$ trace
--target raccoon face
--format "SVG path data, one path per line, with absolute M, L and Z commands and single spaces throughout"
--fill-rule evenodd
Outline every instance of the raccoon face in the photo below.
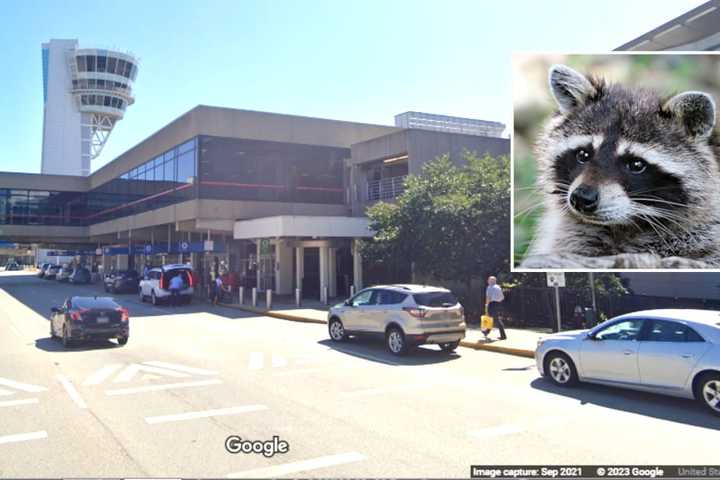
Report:
M 708 144 L 715 122 L 715 105 L 707 93 L 689 92 L 665 100 L 652 91 L 631 91 L 618 85 L 607 85 L 600 80 L 589 79 L 565 66 L 554 66 L 550 71 L 550 88 L 560 109 L 551 121 L 540 144 L 541 175 L 560 205 L 581 222 L 605 225 L 637 225 L 638 221 L 654 222 L 657 217 L 671 222 L 682 218 L 682 210 L 703 195 L 702 179 L 717 172 L 717 163 Z

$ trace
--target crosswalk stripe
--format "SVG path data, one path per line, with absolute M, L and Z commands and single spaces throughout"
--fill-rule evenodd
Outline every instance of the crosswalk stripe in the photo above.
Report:
M 39 431 L 35 432 L 31 432 L 19 434 L 0 436 L 0 444 L 17 442 L 38 439 L 47 438 L 48 435 L 46 431 Z
M 83 381 L 82 385 L 86 386 L 91 385 L 97 385 L 101 383 L 122 367 L 122 364 L 110 364 L 98 370 L 89 376 Z
M 47 388 L 35 385 L 27 384 L 22 383 L 11 380 L 4 378 L 0 378 L 0 385 L 4 385 L 4 386 L 23 391 L 35 393 L 47 390 Z
M 40 402 L 37 398 L 32 398 L 30 399 L 13 400 L 7 401 L 0 401 L 0 407 L 5 407 L 21 405 L 30 404 L 35 404 Z
M 277 465 L 228 474 L 227 478 L 254 478 L 279 477 L 284 475 L 333 466 L 366 460 L 368 457 L 356 452 L 344 453 L 295 462 Z
M 179 414 L 167 415 L 160 416 L 146 417 L 145 420 L 148 424 L 153 424 L 202 418 L 206 418 L 218 416 L 225 416 L 264 410 L 268 410 L 268 407 L 264 405 L 248 405 L 242 406 L 210 410 L 203 411 L 187 412 Z
M 166 362 L 158 361 L 147 361 L 142 364 L 158 367 L 185 372 L 190 374 L 211 376 L 214 375 L 218 375 L 218 372 L 176 364 Z
M 251 352 L 249 361 L 248 365 L 248 369 L 253 370 L 258 370 L 263 368 L 264 362 L 264 354 L 261 352 Z

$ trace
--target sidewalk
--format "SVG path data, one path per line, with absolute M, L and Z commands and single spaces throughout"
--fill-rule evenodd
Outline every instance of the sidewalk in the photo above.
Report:
M 463 347 L 509 354 L 530 358 L 534 358 L 534 352 L 539 338 L 550 333 L 550 330 L 534 330 L 510 328 L 506 330 L 507 340 L 498 340 L 498 329 L 493 330 L 487 340 L 481 333 L 479 327 L 475 326 L 468 326 L 466 338 L 459 344 Z M 256 308 L 246 304 L 242 305 L 222 303 L 223 306 L 286 320 L 309 323 L 326 324 L 328 307 L 317 301 L 303 301 L 303 308 L 297 308 L 294 304 L 274 303 L 272 310 L 267 310 L 260 302 Z

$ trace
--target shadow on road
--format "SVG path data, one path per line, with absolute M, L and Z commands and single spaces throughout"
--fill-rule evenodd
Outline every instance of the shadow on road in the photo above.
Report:
M 395 356 L 385 350 L 383 342 L 368 340 L 361 340 L 352 338 L 344 342 L 340 343 L 327 339 L 323 340 L 318 343 L 341 353 L 379 363 L 395 366 L 417 366 L 444 363 L 459 359 L 461 357 L 456 353 L 446 353 L 430 346 L 426 346 L 410 349 L 405 356 Z
M 533 388 L 575 399 L 584 404 L 591 404 L 655 418 L 709 429 L 720 430 L 720 418 L 707 411 L 698 403 L 691 400 L 600 385 L 583 383 L 575 387 L 557 387 L 547 379 L 539 378 L 530 383 Z
M 53 339 L 49 337 L 36 339 L 35 344 L 36 348 L 50 352 L 68 352 L 79 351 L 96 350 L 121 347 L 118 344 L 109 340 L 96 340 L 80 343 L 76 343 L 67 348 L 64 347 L 60 339 Z

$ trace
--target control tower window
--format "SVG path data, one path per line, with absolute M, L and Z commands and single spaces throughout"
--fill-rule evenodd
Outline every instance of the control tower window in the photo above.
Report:
M 98 72 L 104 72 L 106 71 L 107 57 L 103 56 L 98 56 L 97 59 L 97 63 L 96 67 Z
M 115 57 L 108 57 L 107 62 L 107 73 L 115 73 L 117 60 Z
M 125 60 L 121 59 L 118 59 L 117 64 L 116 71 L 113 73 L 116 73 L 118 75 L 122 75 L 125 68 L 126 63 Z
M 87 71 L 86 62 L 86 57 L 83 55 L 81 55 L 76 57 L 77 61 L 77 65 L 78 71 L 83 72 Z
M 88 72 L 92 72 L 96 71 L 96 66 L 95 61 L 96 57 L 95 56 L 88 55 L 86 58 L 87 66 L 87 70 Z

